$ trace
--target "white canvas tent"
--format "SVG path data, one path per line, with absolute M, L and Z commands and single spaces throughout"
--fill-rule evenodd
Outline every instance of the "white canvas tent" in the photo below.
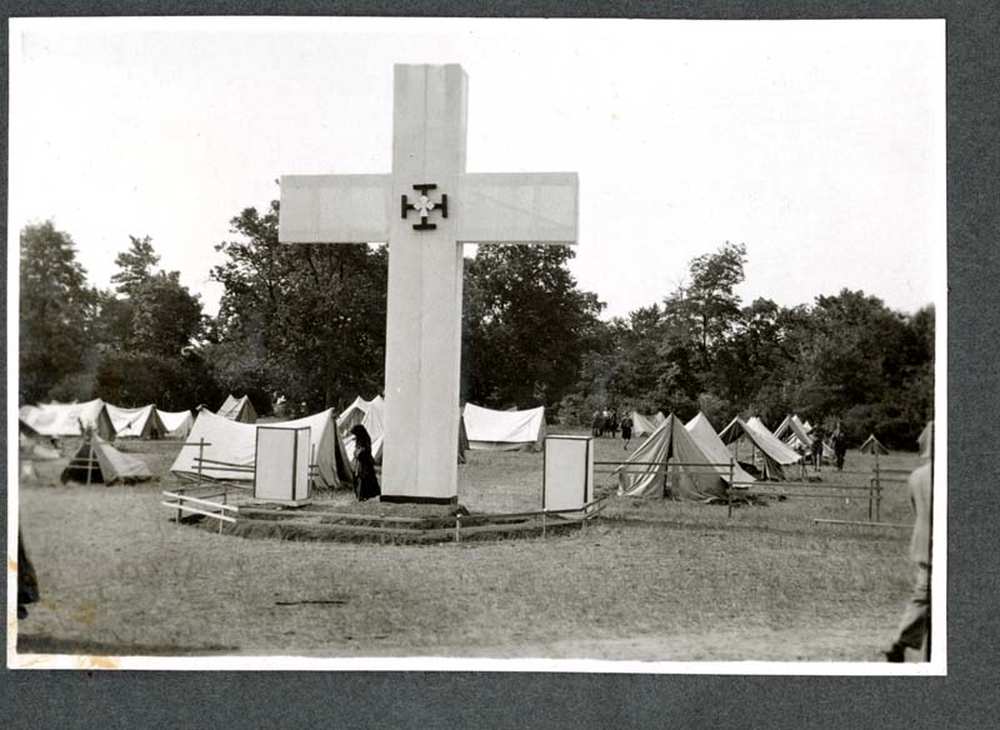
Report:
M 342 424 L 338 421 L 347 451 L 353 458 L 354 450 L 354 436 L 349 434 L 350 428 L 359 423 L 367 430 L 372 442 L 372 452 L 373 460 L 377 463 L 381 463 L 383 452 L 385 424 L 384 426 L 385 404 L 384 400 L 381 396 L 377 396 L 370 401 L 364 401 L 359 396 L 348 410 L 352 408 L 363 408 L 363 414 L 360 421 L 356 420 L 358 413 L 357 409 L 348 415 L 346 422 L 355 421 L 345 430 Z M 349 412 L 345 411 L 341 416 Z
M 664 496 L 677 500 L 706 501 L 725 498 L 727 492 L 726 481 L 729 471 L 728 466 L 722 467 L 714 465 L 713 460 L 699 447 L 694 438 L 677 418 L 671 413 L 613 474 L 618 476 L 620 494 L 637 497 Z
M 234 421 L 251 424 L 256 422 L 257 418 L 257 414 L 248 396 L 244 396 L 238 399 L 231 395 L 229 395 L 216 414 L 227 419 Z
M 338 415 L 337 420 L 337 424 L 342 436 L 346 437 L 352 427 L 355 425 L 363 423 L 365 416 L 372 407 L 380 408 L 384 409 L 384 400 L 380 395 L 376 395 L 372 400 L 366 400 L 358 395 L 353 402 Z
M 745 421 L 737 416 L 718 435 L 739 461 L 741 456 L 740 450 L 743 446 L 742 457 L 750 456 L 750 461 L 759 471 L 763 479 L 785 479 L 784 468 L 800 462 L 802 457 L 770 433 L 759 419 L 755 418 Z
M 257 426 L 230 420 L 204 410 L 198 415 L 186 441 L 197 444 L 202 438 L 208 444 L 204 448 L 204 459 L 223 464 L 213 464 L 213 469 L 203 469 L 203 473 L 211 478 L 235 481 L 250 481 L 253 475 L 244 468 L 255 466 Z M 317 414 L 292 421 L 268 423 L 267 427 L 310 428 L 310 451 L 315 469 L 315 485 L 331 488 L 353 486 L 353 477 L 348 456 L 336 427 L 333 408 Z M 191 476 L 198 473 L 198 446 L 184 446 L 170 469 L 174 473 Z M 227 469 L 224 465 L 238 465 L 245 469 Z
M 364 426 L 372 440 L 372 456 L 376 464 L 381 464 L 383 460 L 385 424 L 385 401 L 381 396 L 377 396 L 370 401 L 364 401 L 359 398 L 355 402 L 361 401 L 364 405 L 364 415 L 359 423 Z M 458 462 L 465 463 L 465 451 L 469 450 L 469 445 L 461 412 L 459 412 L 460 425 L 459 429 Z M 354 452 L 354 436 L 349 433 L 350 427 L 345 430 L 338 420 L 339 426 L 347 453 L 353 458 Z M 348 414 L 349 418 L 354 418 L 353 414 Z M 345 416 L 347 410 L 340 415 Z
M 753 477 L 741 467 L 729 450 L 719 437 L 711 423 L 704 413 L 700 412 L 684 426 L 700 448 L 713 463 L 722 464 L 727 464 L 733 461 L 733 482 L 741 486 L 754 481 Z M 723 474 L 723 478 L 728 480 L 729 472 L 728 467 Z
M 164 437 L 167 430 L 153 404 L 137 408 L 121 408 L 107 403 L 108 413 L 116 430 L 118 438 L 158 439 Z
M 190 410 L 186 410 L 178 412 L 171 412 L 156 410 L 166 430 L 166 437 L 173 439 L 184 439 L 190 431 L 193 425 L 194 420 Z
M 653 433 L 659 425 L 660 425 L 666 420 L 666 416 L 660 411 L 651 416 L 644 415 L 636 411 L 632 411 L 631 418 L 633 425 L 632 432 L 633 436 L 643 436 Z
M 540 451 L 543 447 L 546 432 L 544 407 L 518 411 L 497 411 L 467 403 L 462 414 L 470 450 L 519 450 Z
M 105 403 L 99 399 L 86 402 L 69 404 L 53 403 L 22 407 L 19 412 L 20 419 L 38 434 L 53 437 L 70 437 L 83 435 L 83 429 L 92 429 L 97 435 L 106 440 L 114 440 L 116 432 Z
M 813 439 L 797 415 L 792 414 L 786 416 L 773 433 L 775 437 L 782 440 L 787 445 L 801 453 L 811 454 Z M 823 458 L 828 461 L 834 461 L 835 453 L 831 446 L 824 441 L 823 446 Z
M 859 449 L 862 454 L 889 455 L 888 449 L 878 440 L 874 434 L 870 434 L 869 436 Z
M 64 483 L 68 481 L 113 484 L 117 482 L 129 483 L 149 480 L 153 476 L 148 466 L 142 459 L 119 451 L 110 444 L 95 435 L 90 442 L 84 441 L 60 476 Z

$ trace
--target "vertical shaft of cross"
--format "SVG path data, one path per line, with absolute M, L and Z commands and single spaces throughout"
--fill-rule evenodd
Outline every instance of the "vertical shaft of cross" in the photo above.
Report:
M 457 499 L 455 459 L 458 430 L 459 380 L 462 309 L 462 245 L 456 240 L 454 215 L 446 219 L 431 211 L 436 230 L 413 230 L 420 218 L 414 214 L 393 216 L 390 223 L 386 357 L 386 428 L 383 474 L 383 498 L 446 501 Z M 392 191 L 392 200 L 415 196 L 414 185 L 436 184 L 432 196 L 455 191 L 465 167 L 467 91 L 466 76 L 459 65 L 395 67 Z
M 279 240 L 285 243 L 360 243 L 389 240 L 389 257 L 385 377 L 386 402 L 382 496 L 385 501 L 457 501 L 456 447 L 459 429 L 458 412 L 462 311 L 463 242 L 575 244 L 578 218 L 578 183 L 576 173 L 465 173 L 467 98 L 467 79 L 460 65 L 394 67 L 393 169 L 391 175 L 283 175 Z

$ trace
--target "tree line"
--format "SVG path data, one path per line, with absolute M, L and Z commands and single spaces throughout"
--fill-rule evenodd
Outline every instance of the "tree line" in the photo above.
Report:
M 587 424 L 594 409 L 674 412 L 686 419 L 702 409 L 719 428 L 735 414 L 758 415 L 772 426 L 793 410 L 814 423 L 838 423 L 857 442 L 873 431 L 890 446 L 909 447 L 933 408 L 934 310 L 930 305 L 909 316 L 892 310 L 876 297 L 848 290 L 788 309 L 764 298 L 745 305 L 734 291 L 744 279 L 745 245 L 728 243 L 691 261 L 686 282 L 658 302 L 606 322 L 600 318 L 604 305 L 594 293 L 581 290 L 567 267 L 574 251 L 561 246 L 485 246 L 465 262 L 461 399 L 496 408 L 546 406 L 550 417 L 571 424 Z M 277 240 L 278 202 L 263 212 L 248 207 L 230 221 L 234 239 L 216 245 L 224 260 L 209 273 L 224 289 L 217 317 L 205 316 L 201 300 L 180 283 L 178 271 L 162 271 L 152 240 L 133 236 L 117 258 L 111 289 L 90 287 L 70 236 L 48 222 L 27 226 L 21 233 L 20 402 L 100 398 L 125 407 L 153 402 L 166 410 L 218 405 L 227 393 L 248 394 L 259 412 L 297 415 L 345 405 L 359 394 L 369 398 L 383 390 L 387 256 L 386 246 L 282 245 Z

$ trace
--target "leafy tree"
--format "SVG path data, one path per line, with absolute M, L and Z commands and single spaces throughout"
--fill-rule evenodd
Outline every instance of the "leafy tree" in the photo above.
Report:
M 152 403 L 165 410 L 176 411 L 190 409 L 202 403 L 217 407 L 222 401 L 224 396 L 207 364 L 195 355 L 167 358 L 151 353 L 136 353 L 117 352 L 106 354 L 102 359 L 96 375 L 97 392 L 106 400 L 124 407 L 134 407 Z
M 267 389 L 273 395 L 283 395 L 300 410 L 311 411 L 347 403 L 360 393 L 370 397 L 383 389 L 387 255 L 384 247 L 280 244 L 277 237 L 278 201 L 274 201 L 264 214 L 250 207 L 232 220 L 232 231 L 241 238 L 217 246 L 227 260 L 212 270 L 212 278 L 225 286 L 216 327 L 216 342 L 205 351 L 224 385 L 233 390 Z
M 179 282 L 179 271 L 169 272 L 160 272 L 135 285 L 131 292 L 131 330 L 130 344 L 133 351 L 154 354 L 162 357 L 176 359 L 180 357 L 183 349 L 199 337 L 202 325 L 202 308 L 199 295 L 193 295 Z
M 62 380 L 80 374 L 85 368 L 85 358 L 90 340 L 89 326 L 95 302 L 95 294 L 87 285 L 85 271 L 76 259 L 75 245 L 69 234 L 55 230 L 51 221 L 25 226 L 20 237 L 20 273 L 19 396 L 22 403 L 30 403 L 44 399 L 52 387 Z
M 111 276 L 111 281 L 116 284 L 116 291 L 122 294 L 131 295 L 151 277 L 153 268 L 159 263 L 160 257 L 155 253 L 150 236 L 146 236 L 141 239 L 130 235 L 130 246 L 128 250 L 117 255 L 114 262 L 120 270 Z
M 494 407 L 547 405 L 556 409 L 563 396 L 576 384 L 584 354 L 594 346 L 602 330 L 597 316 L 604 306 L 593 293 L 580 291 L 567 265 L 575 254 L 566 247 L 512 245 L 481 247 L 475 259 L 468 264 L 465 287 L 463 368 L 466 375 L 466 399 Z
M 740 299 L 734 290 L 744 279 L 744 264 L 746 260 L 746 245 L 726 242 L 717 252 L 696 257 L 689 264 L 690 284 L 666 301 L 677 320 L 686 320 L 692 338 L 696 344 L 702 368 L 707 371 L 712 365 L 712 348 L 722 342 L 730 333 L 734 323 L 740 315 Z
M 835 296 L 819 296 L 811 306 L 782 307 L 764 298 L 742 307 L 734 288 L 742 281 L 746 247 L 727 243 L 714 253 L 692 259 L 688 284 L 665 297 L 662 307 L 643 308 L 609 324 L 602 344 L 583 355 L 579 381 L 563 402 L 582 420 L 587 420 L 593 408 L 617 407 L 672 411 L 685 420 L 700 408 L 720 428 L 736 414 L 761 416 L 765 422 L 775 426 L 789 411 L 830 427 L 839 421 L 850 438 L 858 443 L 872 431 L 891 447 L 912 448 L 915 438 L 933 413 L 934 309 L 929 306 L 908 317 L 892 310 L 876 297 L 845 289 Z

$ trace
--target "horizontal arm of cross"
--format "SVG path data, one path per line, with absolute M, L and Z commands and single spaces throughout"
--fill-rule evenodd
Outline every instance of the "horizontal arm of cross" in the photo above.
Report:
M 457 225 L 456 240 L 469 243 L 535 243 L 576 244 L 578 232 L 578 177 L 576 173 L 467 173 L 459 177 L 459 189 L 455 202 Z
M 465 173 L 457 176 L 457 189 L 448 199 L 454 207 L 448 218 L 452 240 L 469 243 L 537 243 L 574 244 L 577 239 L 578 213 L 578 179 L 576 173 Z M 391 175 L 290 175 L 281 178 L 281 212 L 279 226 L 279 241 L 287 243 L 350 243 L 383 242 L 389 239 L 392 217 L 400 215 L 400 202 L 393 197 L 393 181 Z
M 279 241 L 286 243 L 354 243 L 383 242 L 388 240 L 392 186 L 392 176 L 383 174 L 358 174 L 354 175 L 285 175 L 280 180 L 281 196 L 279 226 Z

